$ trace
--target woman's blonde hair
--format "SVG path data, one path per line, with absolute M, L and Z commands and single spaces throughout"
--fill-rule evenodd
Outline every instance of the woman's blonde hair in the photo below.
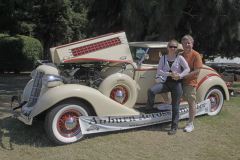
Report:
M 173 39 L 169 41 L 167 45 L 168 48 L 169 46 L 169 45 L 173 43 L 177 45 L 177 48 L 179 44 L 177 40 Z

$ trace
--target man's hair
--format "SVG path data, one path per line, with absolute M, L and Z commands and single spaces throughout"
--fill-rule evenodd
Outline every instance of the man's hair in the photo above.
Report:
M 188 40 L 192 42 L 193 45 L 194 41 L 194 40 L 192 36 L 188 34 L 186 35 L 184 35 L 181 40 L 182 43 L 184 40 Z

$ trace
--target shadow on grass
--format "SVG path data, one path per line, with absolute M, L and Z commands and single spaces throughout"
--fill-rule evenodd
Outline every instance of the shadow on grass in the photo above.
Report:
M 11 117 L 5 117 L 7 118 L 0 119 L 0 127 L 1 125 L 0 134 L 0 147 L 5 150 L 14 150 L 14 144 L 21 145 L 28 145 L 36 147 L 52 147 L 56 146 L 46 137 L 43 126 L 44 126 L 43 121 L 35 121 L 33 125 L 29 126 L 24 124 L 18 120 Z M 122 133 L 131 132 L 148 131 L 155 131 L 168 132 L 166 131 L 170 130 L 165 128 L 170 128 L 169 123 L 166 123 L 162 124 L 156 124 L 151 126 L 141 127 L 133 129 L 126 130 L 116 131 L 101 133 L 91 134 L 86 136 L 83 140 L 84 142 L 84 139 L 94 138 L 100 136 L 107 136 L 111 134 L 117 134 Z
M 44 127 L 44 121 L 41 119 L 33 121 L 33 125 L 29 126 L 24 124 L 18 120 L 9 116 L 4 118 L 0 118 L 0 146 L 2 149 L 9 150 L 14 150 L 14 144 L 21 145 L 28 145 L 36 147 L 53 147 L 55 146 L 47 137 L 43 127 Z M 122 133 L 131 132 L 150 131 L 154 131 L 167 132 L 170 130 L 170 126 L 171 122 L 164 122 L 166 123 L 157 124 L 149 126 L 142 127 L 125 130 L 107 132 L 101 133 L 97 133 L 88 135 L 87 134 L 83 140 L 93 138 L 101 136 L 101 137 Z M 0 114 L 2 113 L 4 116 L 4 112 L 8 114 L 10 114 L 10 110 L 8 109 L 0 109 Z
M 45 134 L 42 121 L 36 121 L 34 125 L 30 126 L 24 124 L 18 120 L 11 117 L 5 117 L 7 118 L 0 119 L 0 124 L 1 128 L 0 133 L 0 146 L 2 149 L 9 150 L 13 150 L 14 148 L 13 149 L 14 144 L 23 145 L 28 145 L 36 147 L 48 147 L 53 146 L 52 144 L 47 138 Z

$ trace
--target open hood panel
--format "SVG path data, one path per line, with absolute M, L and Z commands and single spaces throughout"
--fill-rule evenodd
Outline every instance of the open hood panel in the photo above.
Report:
M 64 63 L 78 63 L 92 61 L 90 62 L 96 61 L 117 62 L 129 62 L 129 63 L 133 62 L 133 61 L 126 36 L 125 32 L 119 32 L 121 33 L 116 33 L 108 34 L 104 35 L 75 42 L 60 46 L 55 47 L 50 49 L 53 63 L 57 64 Z

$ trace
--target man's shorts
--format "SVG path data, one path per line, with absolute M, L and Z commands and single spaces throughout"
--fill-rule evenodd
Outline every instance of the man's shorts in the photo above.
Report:
M 197 101 L 196 100 L 196 88 L 192 86 L 188 85 L 183 85 L 183 99 L 189 102 L 190 103 Z

